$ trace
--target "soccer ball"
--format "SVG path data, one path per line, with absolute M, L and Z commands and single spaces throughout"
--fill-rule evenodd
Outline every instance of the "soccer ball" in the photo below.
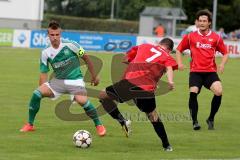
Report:
M 73 142 L 76 147 L 82 148 L 86 148 L 90 147 L 90 146 L 92 142 L 92 137 L 90 133 L 88 131 L 84 130 L 78 130 L 78 131 L 74 133 L 73 138 Z

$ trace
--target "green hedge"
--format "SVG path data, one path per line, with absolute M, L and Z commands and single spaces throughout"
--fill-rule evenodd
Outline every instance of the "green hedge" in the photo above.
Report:
M 117 20 L 111 20 L 91 18 L 73 17 L 68 16 L 56 15 L 45 14 L 44 19 L 42 23 L 42 28 L 47 28 L 48 23 L 50 20 L 54 20 L 58 21 L 61 25 L 63 29 L 76 30 L 93 31 L 108 32 L 112 32 L 131 33 L 138 33 L 139 23 L 135 21 Z

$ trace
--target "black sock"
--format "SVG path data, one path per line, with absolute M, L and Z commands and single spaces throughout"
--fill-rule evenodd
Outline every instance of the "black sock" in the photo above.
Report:
M 170 145 L 168 139 L 167 134 L 166 132 L 163 124 L 160 120 L 159 118 L 156 122 L 151 122 L 153 126 L 155 131 L 160 139 L 162 140 L 162 144 L 164 148 L 168 147 Z
M 211 110 L 208 120 L 213 121 L 214 121 L 215 114 L 216 114 L 221 104 L 222 95 L 220 96 L 218 96 L 214 95 L 214 96 L 211 103 Z
M 189 102 L 189 106 L 190 114 L 191 114 L 193 123 L 197 122 L 197 116 L 198 110 L 198 106 L 197 95 L 199 94 L 192 92 L 190 92 Z
M 117 104 L 112 100 L 108 98 L 104 99 L 101 99 L 100 102 L 107 113 L 112 116 L 112 118 L 116 119 L 121 125 L 123 125 L 125 120 L 123 116 L 120 112 L 117 107 Z

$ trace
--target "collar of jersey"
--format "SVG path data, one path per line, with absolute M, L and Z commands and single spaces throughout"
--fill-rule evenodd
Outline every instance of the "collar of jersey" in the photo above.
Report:
M 55 48 L 51 45 L 51 48 L 56 51 L 59 50 L 60 50 L 64 47 L 63 46 L 61 41 L 57 49 Z
M 213 32 L 210 30 L 209 30 L 208 34 L 205 35 L 201 34 L 199 28 L 197 31 L 199 35 L 204 36 L 211 36 L 209 35 Z

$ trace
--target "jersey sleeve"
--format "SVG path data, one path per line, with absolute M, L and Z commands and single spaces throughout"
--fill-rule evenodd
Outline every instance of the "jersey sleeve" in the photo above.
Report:
M 184 35 L 183 39 L 182 40 L 179 44 L 177 48 L 177 50 L 181 52 L 181 53 L 185 50 L 190 48 L 189 43 L 189 34 L 191 33 Z
M 227 54 L 227 50 L 222 38 L 219 36 L 219 39 L 216 50 L 220 52 L 220 53 L 224 55 Z
M 80 57 L 82 57 L 85 53 L 85 49 L 84 51 L 83 47 L 80 46 L 77 42 L 73 41 L 71 41 L 70 46 L 69 44 L 70 49 L 74 52 Z
M 45 73 L 49 72 L 49 69 L 48 58 L 45 52 L 42 52 L 40 59 L 40 71 L 41 73 Z
M 164 64 L 166 68 L 167 67 L 171 66 L 173 69 L 173 70 L 177 70 L 178 68 L 178 66 L 175 60 L 170 56 L 169 55 L 165 62 Z
M 130 62 L 134 59 L 136 55 L 138 50 L 138 46 L 136 46 L 132 47 L 129 51 L 126 52 L 126 59 L 129 63 Z

